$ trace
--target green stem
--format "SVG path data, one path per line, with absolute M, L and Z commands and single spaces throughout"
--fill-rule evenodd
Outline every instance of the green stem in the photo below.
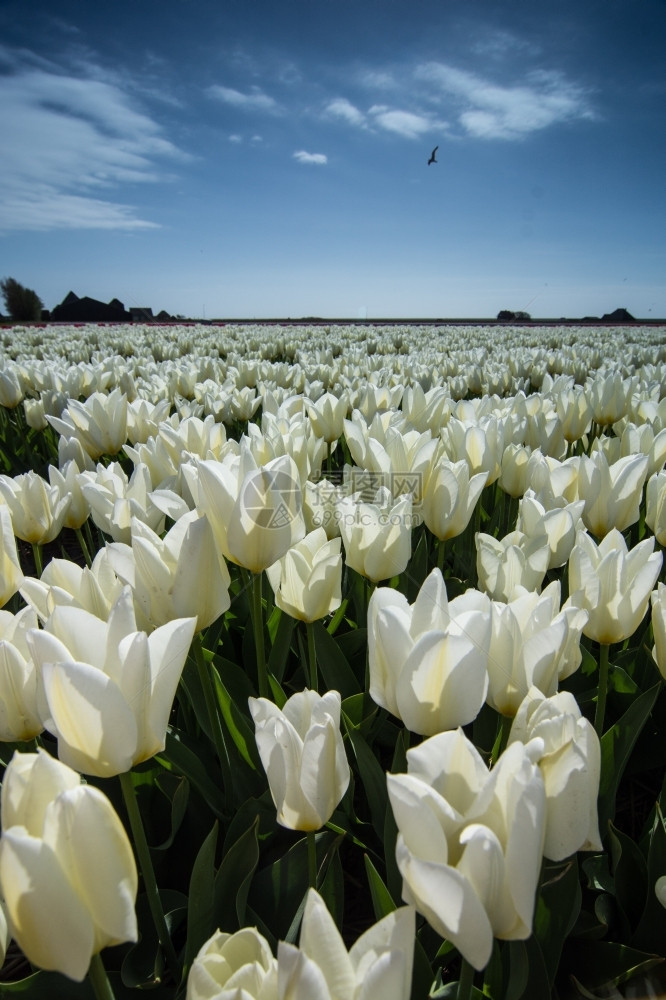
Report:
M 460 975 L 456 997 L 456 1000 L 469 1000 L 472 996 L 473 984 L 475 971 L 471 964 L 463 957 L 461 963 Z
M 266 664 L 263 625 L 262 590 L 262 573 L 253 573 L 252 584 L 252 612 L 257 662 L 259 696 L 268 698 L 270 694 Z
M 115 1000 L 115 996 L 99 953 L 92 956 L 88 972 L 88 976 L 94 992 L 96 1000 Z
M 609 649 L 610 647 L 608 643 L 600 643 L 600 650 L 598 692 L 594 723 L 595 730 L 600 739 L 603 734 L 603 732 L 609 673 Z
M 91 556 L 82 531 L 80 527 L 75 529 L 75 532 L 87 566 L 89 569 L 92 564 Z
M 161 903 L 152 861 L 139 808 L 135 795 L 131 772 L 129 771 L 119 775 L 120 782 L 131 829 L 149 906 L 153 920 L 167 963 L 175 982 L 179 982 L 178 961 L 169 933 Z
M 232 786 L 231 767 L 218 710 L 218 703 L 210 670 L 204 655 L 203 640 L 199 632 L 193 639 L 193 647 L 199 678 L 204 695 L 210 728 L 223 777 L 225 802 L 228 806 Z
M 328 441 L 327 444 L 326 470 L 327 477 L 331 476 L 330 475 L 332 470 L 332 442 Z
M 32 543 L 32 548 L 35 564 L 37 578 L 41 577 L 43 570 L 42 550 L 40 545 L 37 543 Z
M 310 689 L 318 693 L 318 682 L 317 659 L 314 630 L 312 622 L 306 622 L 306 627 L 308 647 L 310 678 Z
M 444 570 L 445 558 L 445 541 L 440 539 L 439 539 L 437 543 L 437 567 L 443 575 Z
M 317 861 L 316 850 L 315 831 L 306 831 L 306 836 L 308 855 L 308 869 L 309 887 L 316 889 L 317 875 Z

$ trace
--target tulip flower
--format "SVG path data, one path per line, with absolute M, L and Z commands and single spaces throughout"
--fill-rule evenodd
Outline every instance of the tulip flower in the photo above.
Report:
M 106 620 L 113 605 L 122 592 L 123 585 L 111 566 L 108 547 L 97 552 L 90 568 L 80 566 L 71 560 L 54 558 L 45 567 L 39 579 L 28 577 L 24 578 L 20 588 L 21 596 L 34 610 L 42 623 L 46 622 L 56 606 L 60 605 L 81 607 L 96 617 Z
M 12 368 L 5 368 L 4 365 L 0 370 L 0 405 L 8 409 L 13 409 L 17 407 L 23 398 L 23 390 L 17 372 Z
M 527 479 L 528 463 L 531 451 L 521 444 L 508 444 L 504 450 L 501 462 L 501 471 L 498 481 L 500 488 L 514 499 L 523 496 L 527 488 Z
M 475 538 L 477 553 L 476 563 L 479 586 L 487 592 L 492 599 L 500 601 L 510 601 L 517 587 L 533 591 L 540 590 L 550 559 L 550 547 L 546 533 L 530 537 L 516 530 L 499 539 L 485 533 L 477 532 Z
M 647 475 L 648 459 L 646 455 L 632 455 L 620 458 L 610 465 L 603 451 L 597 450 L 590 456 L 581 455 L 578 474 L 578 490 L 580 499 L 585 501 L 582 518 L 587 528 L 598 538 L 602 538 L 613 528 L 621 531 L 638 521 L 643 487 Z
M 15 754 L 5 772 L 2 788 L 2 836 L 0 840 L 0 887 L 5 899 L 10 932 L 30 962 L 44 969 L 57 971 L 79 982 L 86 976 L 92 957 L 105 947 L 138 940 L 135 906 L 138 879 L 132 849 L 122 824 L 106 796 L 94 786 L 81 784 L 79 775 L 41 750 L 36 754 Z
M 545 833 L 546 802 L 543 778 L 533 759 L 542 753 L 542 740 L 534 740 L 526 747 L 517 742 L 506 749 L 490 772 L 477 750 L 460 729 L 435 735 L 407 752 L 408 773 L 387 775 L 388 793 L 398 829 L 396 860 L 403 879 L 402 899 L 415 906 L 437 933 L 451 941 L 472 967 L 481 971 L 490 959 L 494 937 L 507 940 L 524 940 L 530 936 Z
M 423 491 L 422 506 L 422 515 L 427 527 L 436 537 L 442 541 L 458 536 L 465 530 L 488 478 L 488 473 L 484 471 L 470 476 L 469 466 L 466 460 L 451 462 L 445 459 L 440 459 L 427 477 Z
M 247 445 L 242 445 L 240 456 L 228 456 L 224 462 L 200 461 L 197 465 L 197 506 L 209 520 L 219 552 L 228 560 L 259 574 L 283 556 L 292 545 L 303 537 L 305 529 L 302 513 L 302 499 L 297 468 L 292 458 L 284 455 L 271 461 L 265 466 L 257 466 Z
M 569 563 L 569 591 L 572 603 L 587 610 L 589 617 L 583 631 L 586 636 L 602 644 L 622 642 L 635 632 L 646 613 L 651 593 L 662 566 L 662 553 L 654 551 L 654 537 L 647 538 L 629 550 L 619 530 L 612 529 L 597 546 L 589 535 L 581 534 L 572 551 Z
M 659 582 L 656 590 L 651 592 L 652 624 L 654 643 L 652 654 L 653 658 L 662 676 L 666 681 L 666 585 Z
M 543 740 L 543 753 L 536 761 L 543 777 L 546 795 L 546 829 L 544 854 L 549 860 L 560 861 L 580 850 L 602 850 L 597 815 L 601 759 L 600 742 L 592 724 L 583 716 L 573 695 L 565 690 L 548 698 L 536 688 L 531 688 L 519 708 L 512 725 L 508 743 L 519 741 L 524 744 L 537 737 Z
M 18 590 L 24 578 L 20 566 L 12 520 L 11 512 L 5 504 L 0 502 L 0 607 L 4 606 Z
M 13 478 L 6 475 L 0 475 L 0 503 L 4 502 L 11 512 L 13 529 L 15 536 L 34 545 L 42 545 L 54 540 L 61 531 L 70 503 L 69 495 L 63 496 L 57 486 L 51 486 L 37 473 L 31 471 Z
M 339 538 L 328 541 L 323 527 L 319 527 L 307 535 L 288 550 L 281 560 L 267 569 L 267 575 L 274 592 L 276 606 L 292 617 L 309 623 L 324 617 L 337 609 L 341 602 L 342 559 L 340 549 L 341 543 Z
M 278 987 L 280 1000 L 375 1000 L 409 1000 L 411 992 L 415 923 L 415 910 L 410 906 L 397 908 L 365 931 L 348 951 L 323 899 L 315 890 L 309 889 L 305 903 L 298 947 L 281 941 L 278 946 Z
M 347 565 L 366 578 L 374 582 L 390 579 L 404 571 L 411 555 L 412 495 L 405 495 L 392 502 L 389 491 L 382 486 L 378 492 L 378 503 L 365 503 L 347 497 L 339 501 L 340 531 L 344 546 Z
M 176 618 L 195 616 L 197 633 L 207 627 L 229 608 L 230 603 L 229 592 L 230 577 L 224 559 L 218 554 L 209 521 L 195 510 L 182 516 L 162 538 L 139 520 L 131 519 L 131 546 L 115 542 L 108 546 L 109 560 L 120 580 L 131 586 L 140 624 L 149 629 L 164 625 Z
M 83 403 L 71 398 L 60 417 L 48 416 L 48 420 L 61 436 L 77 438 L 86 452 L 95 461 L 105 454 L 116 455 L 125 443 L 127 438 L 127 397 L 116 388 L 110 393 L 95 392 Z
M 175 693 L 195 629 L 196 618 L 176 619 L 158 628 L 149 636 L 137 630 L 130 587 L 125 587 L 112 609 L 106 622 L 78 607 L 56 607 L 42 630 L 31 630 L 28 634 L 28 645 L 35 662 L 41 670 L 48 713 L 44 727 L 57 738 L 59 758 L 80 772 L 105 777 L 126 772 L 134 765 L 153 756 L 164 748 L 166 729 Z
M 655 536 L 661 547 L 666 546 L 666 470 L 662 470 L 649 478 L 646 488 L 646 507 L 645 522 Z
M 219 1000 L 224 997 L 230 1000 L 278 1000 L 278 972 L 277 963 L 265 938 L 253 927 L 244 927 L 233 934 L 217 931 L 202 946 L 192 964 L 187 981 L 186 1000 Z
M 344 393 L 339 397 L 327 392 L 314 402 L 308 402 L 308 414 L 315 434 L 329 444 L 341 437 L 344 431 L 344 423 L 349 405 L 349 397 Z
M 550 553 L 548 569 L 561 567 L 567 562 L 579 531 L 584 529 L 580 519 L 585 502 L 579 501 L 568 504 L 564 501 L 547 510 L 533 490 L 527 490 L 520 503 L 516 528 L 531 538 L 546 534 Z
M 377 588 L 370 599 L 368 610 L 368 648 L 370 683 L 369 693 L 375 702 L 402 720 L 409 730 L 426 736 L 467 724 L 475 719 L 484 702 L 488 686 L 488 654 L 491 632 L 491 603 L 485 595 L 470 590 L 449 603 L 441 572 L 436 568 L 429 574 L 411 607 L 403 594 L 391 588 Z
M 592 420 L 592 407 L 587 394 L 581 386 L 572 386 L 568 389 L 557 393 L 555 400 L 558 415 L 560 419 L 565 440 L 570 443 L 576 442 L 589 431 Z
M 346 791 L 351 776 L 340 729 L 341 698 L 337 691 L 330 691 L 322 696 L 306 689 L 291 696 L 280 710 L 266 698 L 249 698 L 249 706 L 254 721 L 256 743 L 268 780 L 270 791 L 277 810 L 277 823 L 294 830 L 317 831 L 327 822 Z
M 560 581 L 554 581 L 540 594 L 519 590 L 510 603 L 494 602 L 492 608 L 492 630 L 488 659 L 489 682 L 487 700 L 493 708 L 505 717 L 513 717 L 531 687 L 536 687 L 547 696 L 555 694 L 560 681 L 571 675 L 581 664 L 580 636 L 587 620 L 587 613 L 569 601 L 560 609 Z
M 11 934 L 8 923 L 6 905 L 0 897 L 0 968 L 4 965 L 7 949 L 11 940 Z
M 571 602 L 588 610 L 589 618 L 583 630 L 586 635 L 600 643 L 598 694 L 595 712 L 595 729 L 600 737 L 603 731 L 609 667 L 609 648 L 612 643 L 623 641 L 635 632 L 646 613 L 651 593 L 662 566 L 662 553 L 654 553 L 654 536 L 644 540 L 629 551 L 622 535 L 617 529 L 612 529 L 597 546 L 589 535 L 581 535 L 572 552 L 569 562 L 569 587 Z
M 623 379 L 619 371 L 606 376 L 599 376 L 585 386 L 585 390 L 590 403 L 592 419 L 598 424 L 603 427 L 614 423 L 624 416 L 628 409 L 631 397 L 636 388 L 636 379 L 632 378 Z
M 60 470 L 50 464 L 48 470 L 49 481 L 52 487 L 57 487 L 61 496 L 69 496 L 70 500 L 63 523 L 64 527 L 75 530 L 80 528 L 88 518 L 90 513 L 89 504 L 82 491 L 81 471 L 75 461 L 69 460 Z
M 487 476 L 487 483 L 491 484 L 498 478 L 501 468 L 501 461 L 504 445 L 501 425 L 494 416 L 488 418 L 481 423 L 469 423 L 452 416 L 441 432 L 443 441 L 447 452 L 453 461 L 464 460 L 468 463 L 471 475 L 485 472 Z
M 26 643 L 26 634 L 28 630 L 37 626 L 37 616 L 31 608 L 24 608 L 15 615 L 0 610 L 0 741 L 9 742 L 31 740 L 43 731 L 39 704 L 40 680 Z
M 136 465 L 129 480 L 120 463 L 113 463 L 106 467 L 99 463 L 95 473 L 85 472 L 80 475 L 81 490 L 90 507 L 91 517 L 96 526 L 115 541 L 130 544 L 132 517 L 147 523 L 154 531 L 161 532 L 164 526 L 164 514 L 151 501 L 152 482 L 148 467 L 142 464 Z

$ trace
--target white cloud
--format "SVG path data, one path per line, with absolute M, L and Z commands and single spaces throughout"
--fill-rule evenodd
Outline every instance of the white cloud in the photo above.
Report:
M 467 133 L 477 138 L 496 139 L 515 139 L 562 122 L 595 117 L 581 88 L 567 81 L 560 73 L 540 71 L 526 75 L 524 82 L 517 85 L 499 85 L 475 74 L 441 63 L 431 62 L 418 67 L 416 71 L 417 78 L 437 88 L 441 100 L 453 98 L 462 104 L 458 116 L 459 123 Z
M 242 142 L 242 136 L 241 136 L 237 134 L 230 134 L 228 137 L 229 141 L 237 144 Z
M 30 57 L 20 62 L 7 49 L 3 53 L 13 72 L 0 76 L 0 133 L 3 137 L 3 152 L 0 158 L 0 230 L 70 228 L 146 228 L 155 225 L 139 218 L 134 207 L 101 198 L 100 193 L 126 183 L 152 183 L 169 179 L 159 162 L 165 159 L 187 159 L 163 134 L 159 124 L 149 117 L 119 85 L 36 65 Z
M 327 105 L 325 111 L 331 116 L 342 119 L 350 124 L 365 128 L 366 122 L 365 115 L 346 98 L 336 98 Z
M 402 110 L 391 109 L 384 105 L 374 105 L 369 110 L 369 114 L 373 116 L 373 120 L 382 128 L 388 131 L 396 133 L 406 138 L 413 139 L 433 131 L 435 128 L 442 129 L 447 128 L 446 123 L 440 122 L 428 115 Z
M 242 110 L 275 113 L 279 110 L 279 106 L 275 99 L 266 94 L 257 87 L 253 87 L 249 93 L 244 93 L 235 89 L 217 85 L 213 85 L 208 88 L 208 94 L 226 104 L 233 106 Z
M 316 153 L 310 153 L 303 150 L 293 152 L 293 157 L 299 162 L 305 164 L 326 165 L 328 161 L 326 154 Z

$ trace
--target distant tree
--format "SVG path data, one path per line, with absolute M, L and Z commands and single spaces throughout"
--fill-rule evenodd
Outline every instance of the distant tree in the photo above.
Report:
M 9 277 L 0 281 L 0 286 L 5 306 L 11 319 L 17 321 L 40 320 L 43 304 L 36 292 L 23 286 L 13 278 Z

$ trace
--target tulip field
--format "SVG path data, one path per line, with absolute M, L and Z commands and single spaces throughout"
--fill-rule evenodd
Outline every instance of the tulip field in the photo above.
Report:
M 665 996 L 666 984 L 666 326 L 301 325 L 40 325 L 0 327 L 0 998 L 6 1000 L 362 1000 L 526 1000 Z

